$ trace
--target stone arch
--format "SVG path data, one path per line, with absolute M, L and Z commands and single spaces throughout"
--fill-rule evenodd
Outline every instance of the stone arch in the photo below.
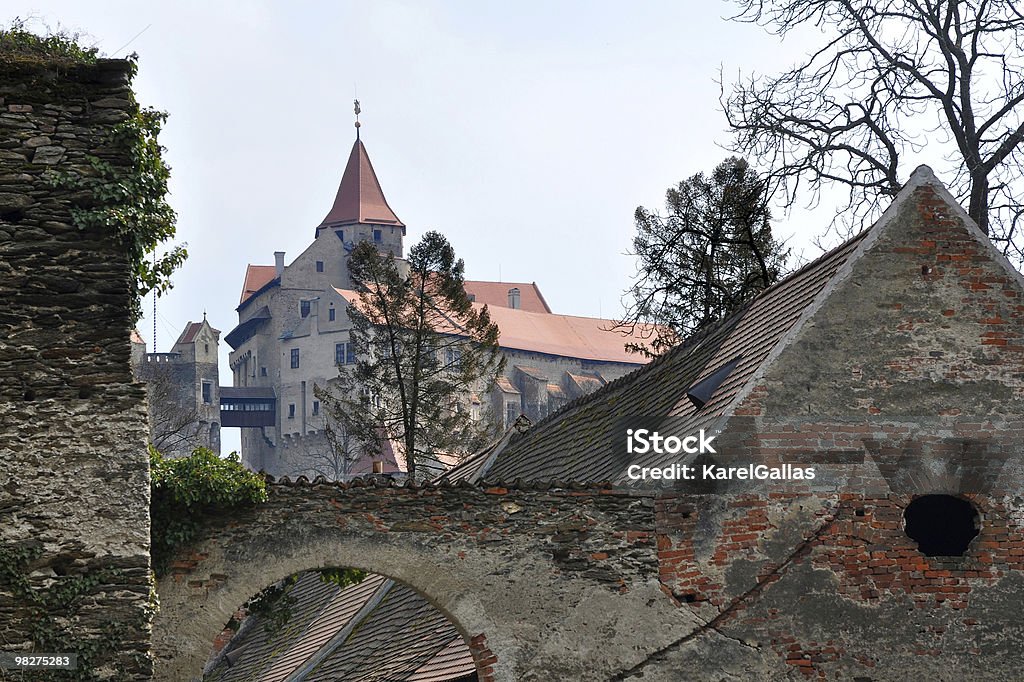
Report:
M 475 658 L 481 680 L 488 679 L 483 672 L 488 664 L 480 665 L 488 653 L 485 647 L 470 645 L 480 642 L 496 630 L 495 625 L 480 603 L 460 579 L 459 572 L 441 563 L 424 547 L 407 546 L 399 547 L 373 538 L 353 537 L 320 529 L 286 546 L 279 555 L 242 552 L 237 549 L 222 553 L 207 544 L 177 563 L 177 570 L 159 581 L 161 609 L 154 621 L 154 652 L 157 658 L 157 679 L 175 680 L 190 679 L 199 674 L 210 653 L 214 639 L 241 604 L 264 588 L 296 573 L 312 569 L 343 566 L 383 575 L 414 590 L 449 620 L 463 637 Z M 224 571 L 197 575 L 180 572 L 185 564 L 221 565 Z
M 386 576 L 413 589 L 448 618 L 467 641 L 478 665 L 480 680 L 565 679 L 606 678 L 642 656 L 639 650 L 666 640 L 679 616 L 660 586 L 652 499 L 648 495 L 580 485 L 569 489 L 459 485 L 397 485 L 392 481 L 355 481 L 348 485 L 300 481 L 271 484 L 268 502 L 208 522 L 193 547 L 180 555 L 158 585 L 160 607 L 153 624 L 153 651 L 159 680 L 193 679 L 206 661 L 214 640 L 236 609 L 255 593 L 289 575 L 315 568 L 346 566 Z M 589 623 L 606 623 L 596 633 Z

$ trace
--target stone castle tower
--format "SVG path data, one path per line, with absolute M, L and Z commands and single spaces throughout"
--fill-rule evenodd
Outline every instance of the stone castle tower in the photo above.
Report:
M 132 357 L 133 371 L 137 379 L 147 383 L 149 421 L 151 438 L 154 445 L 162 454 L 173 457 L 186 456 L 199 446 L 220 453 L 220 393 L 218 373 L 218 348 L 220 331 L 211 326 L 204 316 L 202 322 L 188 322 L 169 352 L 146 352 L 145 342 L 137 332 L 132 332 Z

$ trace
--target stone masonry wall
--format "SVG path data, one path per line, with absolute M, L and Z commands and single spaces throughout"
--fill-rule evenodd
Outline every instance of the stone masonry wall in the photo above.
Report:
M 381 574 L 414 588 L 452 621 L 474 653 L 481 679 L 501 681 L 603 679 L 634 664 L 646 649 L 666 644 L 679 630 L 690 631 L 696 623 L 692 615 L 674 607 L 657 581 L 653 497 L 608 488 L 555 484 L 528 486 L 401 486 L 385 479 L 338 484 L 322 482 L 271 485 L 269 502 L 210 523 L 197 544 L 174 563 L 170 575 L 160 579 L 161 610 L 154 622 L 154 649 L 158 680 L 183 680 L 202 668 L 216 637 L 237 608 L 256 592 L 295 572 L 322 567 L 347 566 Z
M 1024 595 L 1024 447 L 1024 310 L 1021 278 L 1010 272 L 933 187 L 918 188 L 895 218 L 741 404 L 718 448 L 737 460 L 816 467 L 814 482 L 751 484 L 697 494 L 667 495 L 657 505 L 660 580 L 682 606 L 691 610 L 726 639 L 726 644 L 708 649 L 693 637 L 663 651 L 662 659 L 634 669 L 658 680 L 657 670 L 683 670 L 696 661 L 717 673 L 728 670 L 752 679 L 933 680 L 1019 680 L 1024 631 L 1019 612 Z M 907 533 L 906 509 L 916 498 L 942 494 L 970 503 L 979 529 L 962 555 L 928 556 Z M 743 668 L 742 660 L 770 651 L 784 667 L 767 671 L 754 659 Z
M 136 110 L 130 88 L 130 63 L 104 59 L 91 66 L 5 59 L 0 70 L 0 465 L 0 650 L 79 654 L 79 671 L 64 679 L 148 679 L 152 671 L 149 657 L 150 605 L 147 435 L 143 389 L 132 382 L 129 366 L 129 264 L 109 234 L 81 230 L 73 224 L 70 209 L 89 199 L 55 187 L 48 177 L 52 171 L 87 170 L 86 155 L 95 155 L 119 167 L 128 160 L 107 145 L 111 128 Z M 8 672 L 6 679 L 21 679 L 21 673 Z

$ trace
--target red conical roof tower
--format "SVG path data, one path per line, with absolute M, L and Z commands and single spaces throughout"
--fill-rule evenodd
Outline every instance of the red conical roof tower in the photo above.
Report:
M 365 148 L 359 138 L 357 128 L 357 138 L 352 148 L 333 206 L 317 229 L 329 226 L 352 224 L 375 224 L 401 226 L 405 234 L 405 225 L 398 218 L 387 203 Z

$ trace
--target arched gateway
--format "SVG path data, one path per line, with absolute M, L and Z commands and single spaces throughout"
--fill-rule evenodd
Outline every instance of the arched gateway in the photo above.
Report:
M 261 589 L 289 575 L 308 569 L 343 565 L 385 575 L 416 590 L 448 617 L 470 645 L 481 680 L 575 679 L 608 677 L 669 641 L 693 617 L 675 608 L 659 587 L 654 528 L 654 499 L 648 495 L 595 487 L 544 485 L 527 487 L 401 486 L 389 480 L 335 484 L 300 481 L 271 484 L 269 502 L 208 525 L 202 538 L 159 584 L 160 610 L 153 623 L 157 680 L 184 680 L 198 678 L 214 639 L 239 605 Z

